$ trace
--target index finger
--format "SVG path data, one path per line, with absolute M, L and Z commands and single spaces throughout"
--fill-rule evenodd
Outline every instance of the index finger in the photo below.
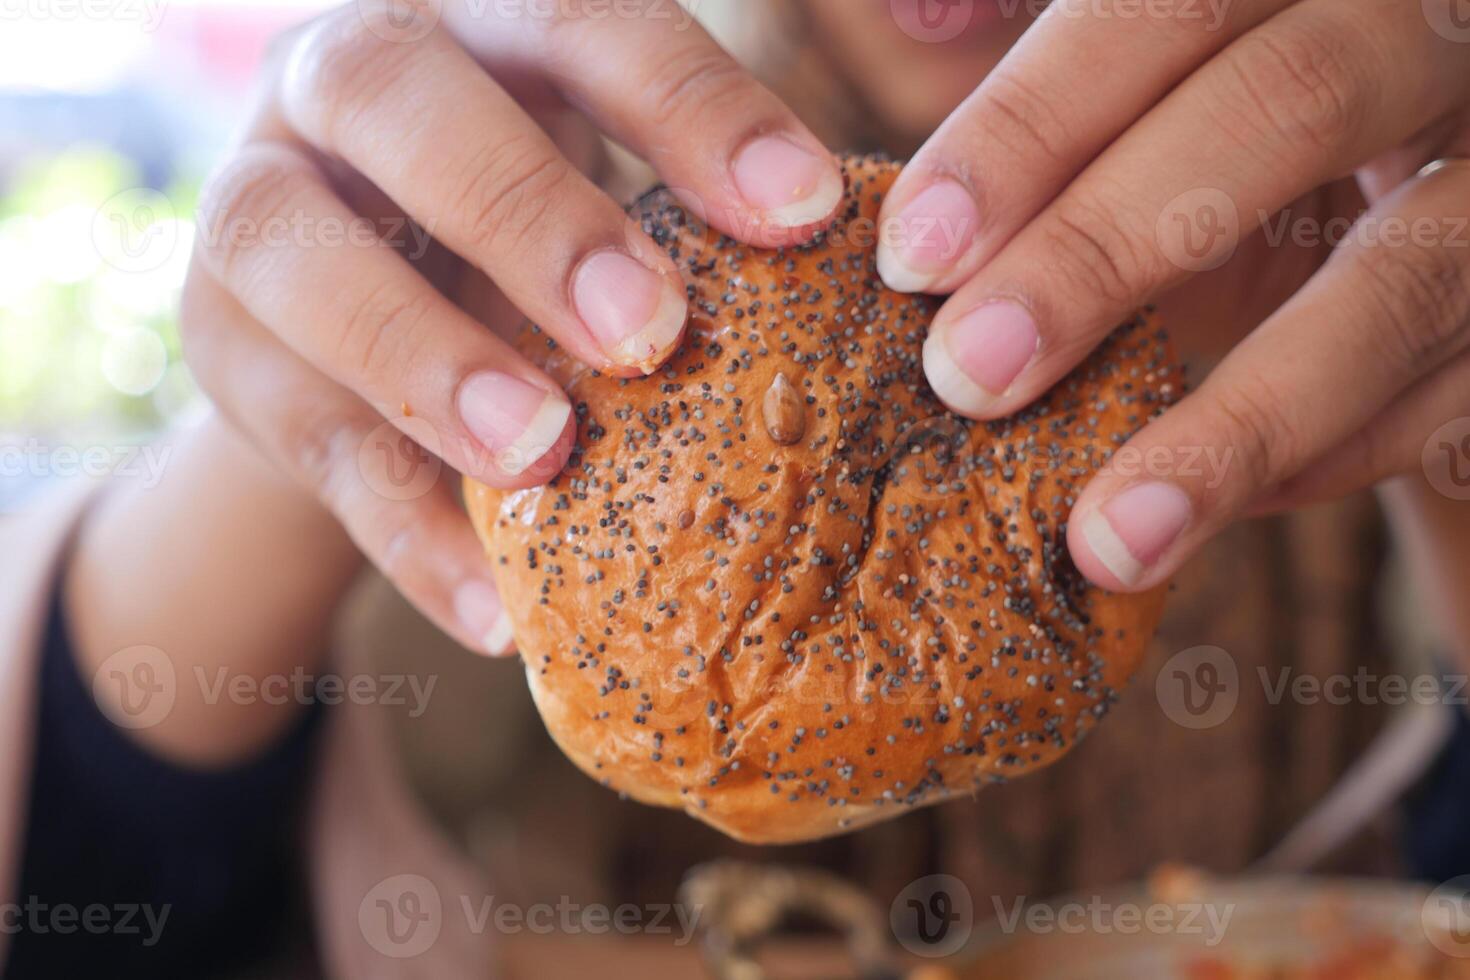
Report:
M 526 65 L 566 100 L 587 114 L 605 133 L 646 159 L 680 197 L 700 211 L 698 218 L 736 239 L 769 248 L 800 242 L 833 217 L 843 195 L 843 177 L 834 157 L 792 110 L 719 45 L 694 18 L 671 0 L 626 0 L 610 5 L 603 0 L 565 0 L 543 16 L 532 16 L 528 7 L 507 14 L 499 4 L 484 8 L 455 4 L 446 14 L 446 22 L 469 51 L 491 66 L 503 61 Z
M 881 220 L 886 232 L 878 253 L 879 272 L 889 287 L 902 292 L 949 293 L 973 275 L 1097 155 L 1198 66 L 1273 13 L 1297 0 L 1243 0 L 1214 9 L 1202 3 L 1147 4 L 1131 16 L 1068 0 L 1053 4 L 905 167 L 884 204 Z
M 1305 0 L 1247 34 L 1201 68 L 1116 141 L 949 300 L 937 316 L 925 344 L 925 372 L 947 405 L 972 418 L 998 417 L 1019 410 L 1063 376 L 1132 310 L 1198 273 L 1222 267 L 1244 240 L 1290 204 L 1403 141 L 1455 106 L 1470 75 L 1470 64 L 1457 44 L 1433 34 L 1417 11 L 1396 5 L 1348 5 L 1329 0 Z M 1417 65 L 1412 73 L 1396 68 L 1405 59 Z

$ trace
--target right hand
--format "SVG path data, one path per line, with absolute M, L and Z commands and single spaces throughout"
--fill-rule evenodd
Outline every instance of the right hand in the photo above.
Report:
M 675 263 L 583 173 L 598 163 L 599 130 L 645 157 L 711 227 L 754 245 L 775 246 L 803 239 L 833 216 L 843 191 L 838 165 L 790 110 L 747 74 L 670 0 L 559 0 L 555 3 L 452 0 L 412 8 L 402 0 L 359 0 L 283 38 L 244 141 L 202 194 L 199 240 L 185 290 L 181 324 L 189 364 L 216 406 L 268 457 L 316 495 L 365 553 L 424 612 L 464 644 L 490 654 L 508 652 L 509 634 L 485 559 L 438 460 L 493 487 L 516 489 L 547 482 L 567 463 L 577 431 L 574 409 L 552 380 L 499 337 L 528 316 L 588 366 L 628 376 L 650 373 L 677 345 L 688 312 Z M 391 455 L 417 459 L 421 448 L 434 454 L 430 485 L 396 493 Z

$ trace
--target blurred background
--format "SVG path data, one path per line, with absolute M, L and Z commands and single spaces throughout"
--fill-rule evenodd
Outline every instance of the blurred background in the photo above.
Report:
M 105 474 L 140 463 L 135 454 L 162 426 L 202 407 L 180 355 L 174 318 L 194 236 L 193 218 L 198 189 L 238 126 L 268 43 L 279 33 L 339 4 L 341 0 L 0 0 L 0 514 L 10 510 L 51 480 Z M 718 30 L 737 9 L 693 7 Z
M 196 192 L 236 124 L 270 37 L 330 5 L 319 0 L 8 0 L 0 6 L 0 510 L 9 509 L 51 479 L 100 474 L 128 463 L 131 453 L 164 423 L 198 409 L 199 399 L 180 360 L 175 325 L 177 301 L 191 249 Z
M 1405 874 L 1392 842 L 1426 838 L 1435 821 L 1448 839 L 1463 842 L 1463 810 L 1449 804 L 1409 821 L 1384 800 L 1428 771 L 1415 792 L 1427 802 L 1456 796 L 1427 789 L 1461 781 L 1439 753 L 1457 714 L 1413 703 L 1386 725 L 1383 706 L 1269 705 L 1257 696 L 1215 732 L 1180 724 L 1150 701 L 1162 667 L 1208 643 L 1228 647 L 1246 678 L 1284 663 L 1314 675 L 1346 675 L 1364 663 L 1392 676 L 1430 673 L 1424 618 L 1410 613 L 1401 574 L 1378 611 L 1381 534 L 1370 502 L 1362 498 L 1306 514 L 1239 528 L 1184 576 L 1144 679 L 1134 686 L 1132 722 L 1115 721 L 1097 741 L 1085 773 L 1063 767 L 979 802 L 959 803 L 853 837 L 782 853 L 779 861 L 839 868 L 886 901 L 935 868 L 954 870 L 982 895 L 1045 894 L 1138 878 L 1162 857 L 1234 872 L 1276 843 L 1265 868 L 1296 870 L 1340 849 L 1328 870 Z M 196 194 L 239 122 L 270 38 L 333 5 L 333 0 L 0 0 L 0 513 L 15 509 L 50 483 L 139 464 L 133 453 L 165 425 L 203 410 L 180 356 L 175 314 L 193 240 Z M 417 670 L 441 677 L 435 712 L 400 728 L 408 771 L 423 800 L 513 899 L 526 903 L 569 894 L 588 901 L 668 900 L 684 870 L 717 856 L 756 857 L 675 813 L 614 805 L 613 796 L 576 774 L 544 736 L 524 688 L 464 653 L 413 615 L 385 583 L 373 579 L 355 600 L 363 609 L 346 646 L 364 649 L 388 672 Z M 734 48 L 751 0 L 698 4 L 699 12 Z M 1355 764 L 1384 732 L 1379 757 L 1392 761 L 1391 792 L 1363 791 L 1383 769 Z M 1340 782 L 1351 789 L 1338 798 L 1372 819 L 1343 821 L 1331 791 Z M 1444 878 L 1461 870 L 1424 859 L 1413 873 Z M 1389 663 L 1397 637 L 1412 634 L 1406 666 Z M 1160 800 L 1149 821 L 1132 812 L 1145 798 Z M 1272 908 L 1259 917 L 1275 927 L 1295 925 Z M 469 722 L 482 736 L 467 742 L 457 737 Z

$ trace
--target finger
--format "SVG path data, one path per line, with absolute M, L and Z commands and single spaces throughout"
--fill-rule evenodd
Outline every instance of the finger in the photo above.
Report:
M 1394 4 L 1345 4 L 1329 0 L 1307 0 L 1247 34 L 1181 86 L 1113 145 L 949 301 L 937 317 L 924 351 L 927 375 L 944 402 L 963 414 L 982 418 L 1008 414 L 1027 404 L 1063 376 L 1128 312 L 1194 273 L 1224 264 L 1243 236 L 1311 189 L 1399 142 L 1451 107 L 1470 80 L 1470 58 L 1426 27 L 1417 10 Z M 1216 219 L 1204 228 L 1190 223 L 1199 215 Z M 1401 61 L 1416 64 L 1414 72 L 1402 71 Z
M 456 468 L 503 488 L 530 486 L 551 479 L 565 463 L 576 431 L 571 405 L 552 380 L 441 295 L 337 198 L 308 159 L 292 148 L 260 143 L 245 147 L 200 195 L 200 264 L 255 317 L 316 368 L 407 430 L 404 407 L 438 434 L 439 445 L 429 447 Z
M 461 259 L 436 240 L 378 187 L 338 158 L 327 156 L 303 141 L 280 114 L 279 82 L 293 45 L 312 24 L 308 23 L 274 40 L 267 55 L 266 84 L 255 96 L 247 113 L 240 143 L 277 143 L 300 151 L 324 174 L 331 189 L 353 213 L 389 233 L 385 238 L 417 271 L 432 283 L 441 284 L 444 295 L 502 338 L 510 339 L 522 332 L 525 316 L 479 272 L 466 273 Z M 574 145 L 570 150 L 581 161 L 595 169 L 604 158 Z M 547 124 L 575 141 L 572 128 L 549 118 Z
M 188 278 L 181 311 L 181 329 L 193 372 L 218 409 L 270 460 L 315 494 L 338 519 L 364 554 L 424 613 L 465 646 L 492 655 L 506 654 L 510 647 L 509 624 L 485 567 L 484 556 L 452 493 L 450 471 L 376 416 L 369 407 L 292 353 L 210 277 L 197 271 Z
M 1302 508 L 1367 488 L 1404 473 L 1424 468 L 1434 483 L 1437 479 L 1470 493 L 1465 467 L 1470 458 L 1470 399 L 1470 355 L 1462 355 L 1403 394 L 1367 424 L 1250 504 L 1250 515 L 1266 515 Z
M 1369 423 L 1405 389 L 1462 354 L 1470 343 L 1470 245 L 1463 235 L 1470 222 L 1470 179 L 1462 168 L 1408 183 L 1373 207 L 1307 286 L 1228 355 L 1198 390 L 1127 443 L 1083 492 L 1073 511 L 1067 542 L 1079 570 L 1104 587 L 1126 590 L 1151 588 L 1163 581 L 1206 540 L 1245 510 L 1251 501 Z
M 326 18 L 298 41 L 282 82 L 282 112 L 308 142 L 342 158 L 380 187 L 437 238 L 487 274 L 515 305 L 587 365 L 648 374 L 676 347 L 688 315 L 685 290 L 672 261 L 625 213 L 564 158 L 550 137 L 445 32 L 436 31 L 414 43 L 395 43 L 379 35 L 356 9 Z
M 885 232 L 877 253 L 880 275 L 891 288 L 904 292 L 948 293 L 965 282 L 1115 139 L 1196 68 L 1247 31 L 1297 0 L 1250 0 L 1213 8 L 1205 4 L 1149 9 L 1129 18 L 1080 0 L 1064 0 L 1051 6 L 907 165 L 885 201 L 880 220 Z M 1098 70 L 1103 65 L 1126 65 L 1128 70 Z
M 715 42 L 691 15 L 665 0 L 628 0 L 610 17 L 604 0 L 566 0 L 552 17 L 528 17 L 517 11 L 476 15 L 471 6 L 456 6 L 445 18 L 470 51 L 487 63 L 527 58 L 570 103 L 582 109 L 602 130 L 640 155 L 714 227 L 743 241 L 774 248 L 804 238 L 834 215 L 843 195 L 843 175 L 830 153 L 790 109 Z

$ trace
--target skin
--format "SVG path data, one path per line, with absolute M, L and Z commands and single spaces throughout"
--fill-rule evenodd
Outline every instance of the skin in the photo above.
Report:
M 1190 283 L 1197 265 L 1260 261 L 1254 253 L 1284 249 L 1254 231 L 1274 216 L 1301 217 L 1303 195 L 1347 196 L 1335 185 L 1354 180 L 1368 207 L 1339 213 L 1358 222 L 1342 247 L 1325 256 L 1287 300 L 1252 326 L 1183 405 L 1137 435 L 1119 458 L 1161 460 L 1148 474 L 1106 470 L 1077 501 L 1068 542 L 1079 568 L 1105 588 L 1143 590 L 1164 581 L 1207 540 L 1246 511 L 1297 504 L 1419 468 L 1420 450 L 1437 427 L 1465 412 L 1470 381 L 1470 163 L 1414 178 L 1429 161 L 1470 153 L 1470 65 L 1464 41 L 1445 29 L 1450 7 L 1365 0 L 1249 0 L 1232 4 L 1217 23 L 1185 16 L 1202 5 L 1164 5 L 1177 13 L 1114 17 L 1108 4 L 1059 2 L 1047 11 L 919 151 L 885 205 L 885 218 L 903 230 L 908 206 L 937 181 L 955 189 L 936 216 L 973 229 L 941 264 L 924 270 L 922 290 L 951 295 L 931 333 L 929 378 L 952 409 L 981 419 L 1019 410 L 1071 369 L 1133 307 Z M 1197 257 L 1184 251 L 1180 222 L 1197 222 L 1205 205 L 1238 220 Z M 1184 470 L 1200 451 L 1233 457 L 1221 480 Z M 895 288 L 916 288 L 893 248 L 884 275 Z M 943 384 L 947 362 L 955 361 L 980 385 Z M 1129 65 L 1128 71 L 1096 71 L 1101 64 Z
M 592 258 L 614 254 L 657 282 L 674 280 L 670 263 L 599 187 L 601 132 L 642 154 L 711 226 L 765 246 L 803 240 L 824 222 L 822 174 L 832 161 L 793 114 L 701 33 L 676 17 L 495 19 L 491 6 L 445 1 L 441 22 L 425 26 L 355 3 L 279 40 L 240 144 L 203 195 L 201 234 L 181 309 L 187 358 L 219 413 L 180 444 L 163 487 L 116 489 L 82 529 L 65 592 L 85 677 L 117 650 L 142 642 L 163 648 L 185 676 L 223 666 L 256 677 L 321 663 L 332 612 L 364 559 L 376 565 L 428 616 L 472 650 L 505 653 L 484 558 L 452 494 L 453 469 L 505 489 L 544 483 L 566 460 L 575 424 L 557 416 L 514 454 L 465 420 L 527 395 L 555 408 L 556 386 L 498 338 L 529 314 L 586 363 L 629 377 L 653 370 L 677 337 L 629 353 L 610 342 Z M 1370 215 L 1442 218 L 1468 212 L 1470 167 L 1410 179 L 1431 158 L 1467 152 L 1461 119 L 1470 100 L 1468 49 L 1427 30 L 1419 5 L 1375 0 L 1241 0 L 1217 30 L 1175 20 L 1048 15 L 1033 25 L 1001 0 L 978 0 L 976 25 L 943 44 L 914 39 L 886 0 L 807 0 L 806 13 L 828 56 L 901 146 L 924 144 L 887 204 L 888 225 L 908 236 L 903 210 L 932 180 L 955 180 L 974 208 L 953 223 L 969 236 L 926 290 L 952 294 L 934 332 L 962 329 L 966 314 L 1001 297 L 1032 317 L 1038 339 L 1012 381 L 977 416 L 1015 411 L 1062 375 L 1132 308 L 1155 297 L 1185 350 L 1217 368 L 1176 410 L 1135 437 L 1129 448 L 1165 461 L 1147 472 L 1186 507 L 1184 526 L 1122 581 L 1080 529 L 1140 477 L 1105 471 L 1078 501 L 1069 544 L 1081 570 L 1107 588 L 1148 589 L 1241 514 L 1299 505 L 1415 470 L 1428 433 L 1467 409 L 1470 252 L 1433 244 L 1343 248 L 1243 234 L 1229 257 L 1205 272 L 1179 266 L 1156 229 L 1174 199 L 1207 183 L 1228 196 L 1248 233 L 1262 210 L 1317 222 Z M 257 751 L 291 722 L 296 706 L 257 704 L 205 711 L 181 684 L 182 707 L 137 736 L 165 756 L 196 765 L 224 765 Z M 1464 516 L 1419 487 L 1394 496 L 1401 523 L 1432 553 L 1436 528 Z M 356 222 L 375 232 L 343 244 L 297 235 L 268 241 L 261 228 Z M 1193 476 L 1173 464 L 1193 448 L 1231 454 L 1219 481 Z M 429 467 L 440 478 L 405 496 L 388 468 L 395 459 Z M 782 144 L 745 159 L 754 141 L 774 137 Z

